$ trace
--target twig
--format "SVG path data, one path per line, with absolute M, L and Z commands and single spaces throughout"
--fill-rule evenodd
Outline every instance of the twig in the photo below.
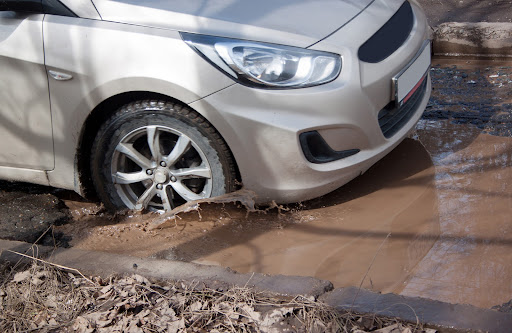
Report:
M 245 284 L 243 288 L 245 289 L 254 276 L 255 274 L 255 272 L 252 273 L 252 274 Z
M 39 249 L 37 245 L 38 242 L 47 234 L 49 230 L 53 228 L 53 225 L 50 225 L 36 240 L 34 243 L 32 243 L 30 248 L 25 251 L 25 254 L 31 250 L 34 255 L 38 255 L 38 251 Z M 13 265 L 13 270 L 17 268 L 20 265 L 21 259 Z M 2 282 L 2 286 L 3 286 L 7 283 L 8 279 L 6 279 Z
M 49 262 L 35 257 L 24 254 L 15 251 L 9 250 L 5 250 L 7 251 L 21 256 L 24 257 L 38 261 L 42 263 L 50 265 L 61 269 L 70 271 L 74 272 L 78 274 L 87 281 L 92 284 L 96 286 L 97 284 L 95 283 L 80 272 L 79 270 L 65 266 Z
M 379 254 L 382 247 L 387 240 L 391 235 L 391 233 L 388 233 L 386 237 L 382 242 L 376 252 L 365 274 L 362 279 L 357 292 L 353 300 L 352 304 L 352 308 L 359 294 L 363 284 L 369 272 L 372 267 L 377 256 Z

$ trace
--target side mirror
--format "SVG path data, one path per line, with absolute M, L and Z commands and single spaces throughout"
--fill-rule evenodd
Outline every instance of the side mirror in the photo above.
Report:
M 13 11 L 18 12 L 39 13 L 43 13 L 41 0 L 0 0 L 0 11 Z

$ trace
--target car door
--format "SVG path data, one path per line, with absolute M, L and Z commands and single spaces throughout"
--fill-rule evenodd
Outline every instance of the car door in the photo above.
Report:
M 44 62 L 44 52 L 42 28 L 44 15 L 37 12 L 39 1 L 17 1 L 16 11 L 8 10 L 14 7 L 0 7 L 0 167 L 10 167 L 39 170 L 52 170 L 54 166 L 54 159 L 51 115 L 48 86 L 48 80 Z M 11 3 L 7 0 L 4 0 L 3 3 Z M 30 12 L 25 12 L 25 8 Z

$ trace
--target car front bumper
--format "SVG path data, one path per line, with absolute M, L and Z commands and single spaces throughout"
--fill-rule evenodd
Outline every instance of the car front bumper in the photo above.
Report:
M 274 201 L 281 203 L 297 202 L 320 196 L 338 188 L 363 173 L 400 143 L 415 126 L 427 104 L 432 89 L 428 72 L 422 94 L 418 97 L 409 118 L 391 137 L 386 138 L 379 125 L 379 112 L 393 101 L 392 79 L 409 64 L 428 37 L 426 18 L 421 10 L 413 3 L 415 21 L 410 36 L 391 56 L 378 63 L 366 63 L 359 60 L 358 53 L 359 47 L 390 19 L 400 5 L 398 0 L 396 8 L 390 8 L 389 1 L 377 0 L 360 15 L 344 27 L 310 48 L 341 54 L 343 61 L 342 73 L 335 81 L 319 86 L 304 89 L 278 90 L 255 89 L 236 84 L 189 105 L 206 117 L 222 135 L 232 151 L 240 171 L 244 187 L 257 193 L 259 203 Z M 300 142 L 300 134 L 313 131 L 317 131 L 333 151 L 360 150 L 355 155 L 325 163 L 311 163 L 306 157 Z M 372 29 L 368 29 L 368 21 L 373 23 Z

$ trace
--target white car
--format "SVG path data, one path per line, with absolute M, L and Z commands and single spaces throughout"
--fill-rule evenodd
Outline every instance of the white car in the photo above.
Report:
M 429 71 L 431 51 L 425 14 L 414 0 L 185 0 L 0 0 L 0 178 L 41 184 L 73 190 L 83 195 L 96 195 L 110 208 L 128 208 L 164 211 L 188 201 L 220 195 L 234 190 L 241 184 L 258 195 L 258 201 L 286 203 L 310 199 L 330 192 L 361 174 L 400 143 L 414 127 L 426 106 L 431 90 Z

